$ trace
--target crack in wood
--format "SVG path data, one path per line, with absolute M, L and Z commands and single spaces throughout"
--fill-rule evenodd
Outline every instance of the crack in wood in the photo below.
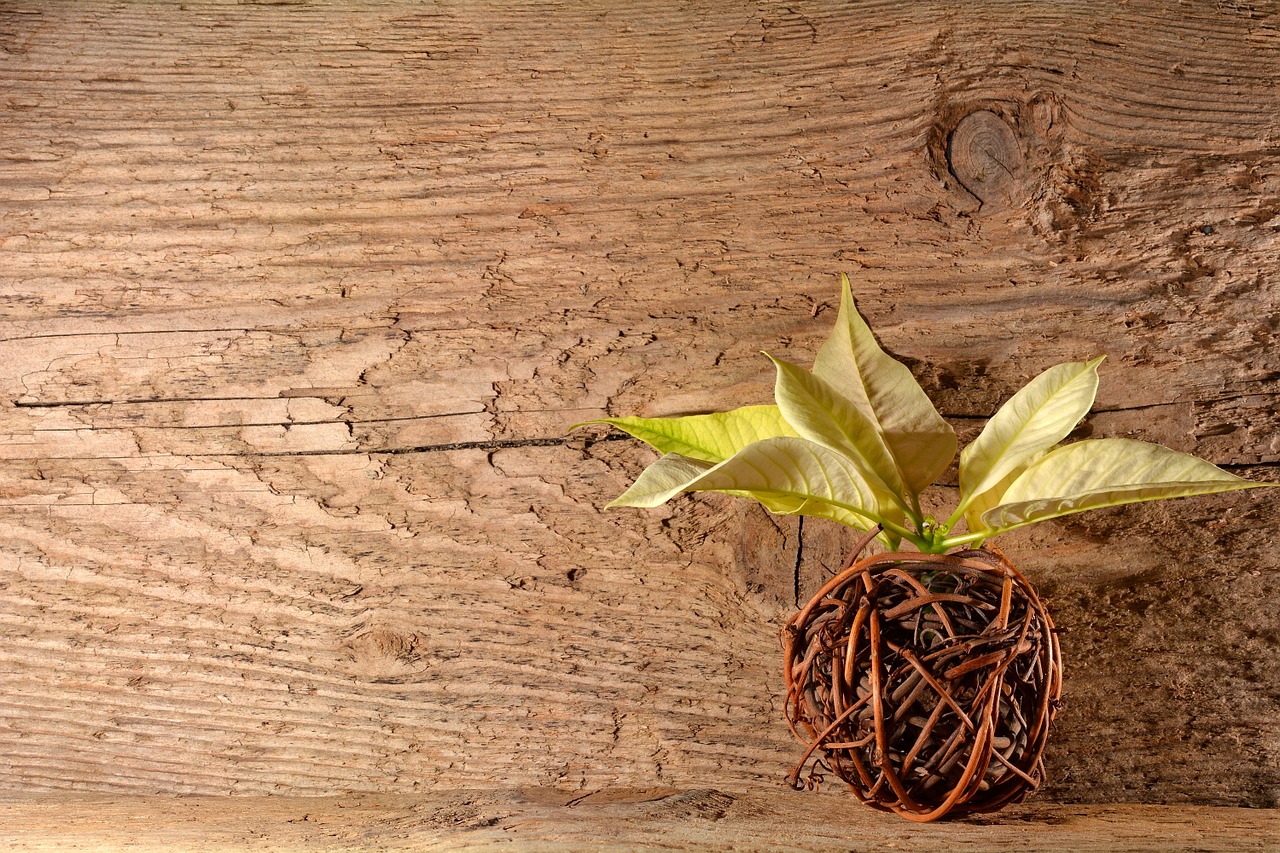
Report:
M 293 394 L 283 394 L 276 396 L 226 396 L 137 398 L 46 401 L 18 399 L 11 402 L 15 408 L 47 408 L 122 405 L 253 401 L 264 402 L 292 399 L 305 395 Z M 1089 414 L 1128 412 L 1167 407 L 1193 405 L 1212 405 L 1239 399 L 1276 396 L 1263 391 L 1198 400 L 1181 400 L 1126 406 L 1094 407 Z M 943 412 L 943 417 L 950 420 L 969 421 L 988 420 L 991 415 Z M 476 412 L 451 413 L 443 413 L 386 418 L 382 420 L 414 420 L 420 418 L 447 417 L 462 414 L 475 414 Z M 561 409 L 549 408 L 525 408 L 523 412 L 547 412 Z M 337 396 L 335 388 L 335 393 L 310 395 L 318 398 Z M 351 388 L 352 393 L 359 388 Z
M 597 443 L 626 440 L 632 438 L 627 435 L 606 435 L 595 439 L 560 438 L 496 439 L 394 448 L 374 449 L 349 449 L 223 453 L 189 453 L 180 455 L 189 458 L 230 457 L 292 457 L 325 456 L 398 455 L 467 450 L 477 450 L 490 451 L 531 447 L 550 447 L 559 446 L 587 448 Z
M 804 549 L 804 516 L 797 516 L 797 541 L 796 554 L 793 577 L 793 588 L 795 607 L 800 608 L 803 603 L 801 597 L 801 571 Z
M 239 423 L 209 424 L 132 424 L 127 426 L 113 425 L 93 425 L 88 428 L 96 433 L 105 432 L 169 431 L 182 430 L 237 430 L 253 427 L 280 427 L 287 430 L 296 427 L 340 425 L 350 427 L 377 424 L 412 422 L 471 416 L 479 412 L 450 412 L 401 417 L 367 418 L 363 419 L 349 418 L 335 418 L 326 420 L 254 421 Z M 85 427 L 59 427 L 49 428 L 35 427 L 31 433 L 79 432 Z
M 12 401 L 12 405 L 17 408 L 50 408 L 113 405 L 123 405 L 184 403 L 225 402 L 256 401 L 261 402 L 277 401 L 290 398 L 277 396 L 273 397 L 225 396 L 209 396 L 207 397 L 170 397 L 106 399 L 55 401 L 41 401 L 20 399 Z

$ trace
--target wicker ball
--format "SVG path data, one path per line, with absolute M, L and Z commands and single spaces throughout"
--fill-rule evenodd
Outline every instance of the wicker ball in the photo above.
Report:
M 1022 799 L 1043 780 L 1042 754 L 1059 701 L 1061 682 L 1060 649 L 1050 616 L 1030 584 L 997 550 L 982 549 L 951 554 L 887 553 L 860 560 L 830 581 L 784 628 L 787 717 L 794 733 L 809 748 L 791 776 L 795 787 L 816 786 L 829 771 L 847 783 L 861 801 L 918 822 L 993 810 Z M 808 774 L 801 778 L 811 757 L 815 760 Z

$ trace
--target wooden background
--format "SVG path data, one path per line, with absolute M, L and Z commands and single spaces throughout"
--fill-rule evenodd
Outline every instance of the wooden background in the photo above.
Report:
M 1275 3 L 954 3 L 718 2 L 14 2 L 0 2 L 0 787 L 9 793 L 398 794 L 509 786 L 583 793 L 615 787 L 777 792 L 799 751 L 781 719 L 779 628 L 798 598 L 844 559 L 848 536 L 716 496 L 683 499 L 656 511 L 601 511 L 653 455 L 595 429 L 565 437 L 569 424 L 605 414 L 677 414 L 769 401 L 773 373 L 761 349 L 807 364 L 831 325 L 842 270 L 885 346 L 908 363 L 965 440 L 1019 384 L 1053 363 L 1107 353 L 1098 405 L 1079 434 L 1155 439 L 1257 479 L 1280 479 L 1280 14 Z M 1003 548 L 1040 587 L 1066 630 L 1067 696 L 1040 801 L 1280 806 L 1280 541 L 1273 494 L 1267 490 L 1099 512 L 1004 538 Z

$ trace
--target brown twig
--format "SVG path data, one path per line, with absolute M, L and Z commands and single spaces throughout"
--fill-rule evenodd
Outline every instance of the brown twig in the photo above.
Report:
M 863 557 L 827 583 L 784 628 L 786 707 L 789 726 L 807 749 L 789 778 L 800 788 L 805 766 L 813 761 L 807 784 L 814 787 L 830 771 L 846 782 L 860 800 L 917 821 L 996 809 L 1023 797 L 1043 779 L 1042 753 L 1060 695 L 1061 671 L 1058 643 L 1050 617 L 1032 587 L 998 550 L 984 549 L 945 555 L 893 553 Z M 871 541 L 874 531 L 860 543 L 860 551 Z

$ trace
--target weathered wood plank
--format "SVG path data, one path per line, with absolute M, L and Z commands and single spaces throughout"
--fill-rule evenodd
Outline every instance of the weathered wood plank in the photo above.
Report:
M 844 558 L 847 536 L 708 497 L 649 512 L 600 512 L 650 456 L 629 443 L 564 436 L 569 423 L 604 414 L 671 414 L 766 401 L 772 382 L 761 348 L 805 362 L 831 324 L 837 273 L 847 269 L 884 344 L 908 363 L 965 436 L 1026 378 L 1056 361 L 1108 353 L 1103 389 L 1083 432 L 1158 440 L 1259 477 L 1280 477 L 1280 116 L 1280 17 L 1274 4 L 942 3 L 604 3 L 130 4 L 84 0 L 0 9 L 0 599 L 4 787 L 11 790 L 226 794 L 441 791 L 466 786 L 774 789 L 797 751 L 780 719 L 776 631 L 795 599 Z M 1067 705 L 1050 760 L 1049 800 L 1280 804 L 1280 654 L 1274 497 L 1245 494 L 1114 511 L 1009 536 L 1004 547 L 1052 596 L 1068 656 Z
M 430 851 L 535 850 L 689 850 L 761 853 L 848 851 L 852 842 L 861 849 L 989 851 L 1015 848 L 1040 853 L 1168 853 L 1172 851 L 1260 851 L 1273 849 L 1280 822 L 1275 811 L 1225 808 L 1184 808 L 1141 806 L 1016 806 L 996 817 L 982 816 L 943 825 L 915 825 L 826 797 L 793 793 L 770 797 L 711 789 L 599 790 L 572 794 L 545 790 L 521 791 L 505 789 L 405 794 L 374 794 L 327 798 L 205 798 L 111 797 L 79 795 L 0 801 L 0 839 L 8 850 L 76 850 L 127 847 L 132 850 L 306 850 L 407 849 Z

